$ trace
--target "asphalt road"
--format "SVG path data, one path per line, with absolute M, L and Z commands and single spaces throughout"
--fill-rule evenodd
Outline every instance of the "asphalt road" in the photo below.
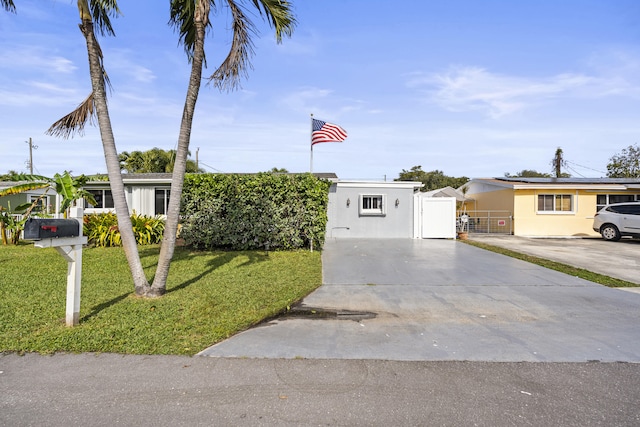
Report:
M 640 365 L 627 363 L 498 363 L 476 362 L 410 362 L 371 360 L 238 359 L 232 358 L 72 354 L 54 356 L 0 355 L 0 425 L 7 426 L 307 426 L 579 426 L 640 426 Z

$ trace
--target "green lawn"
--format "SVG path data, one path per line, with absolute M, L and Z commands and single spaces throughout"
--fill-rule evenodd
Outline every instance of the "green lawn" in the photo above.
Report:
M 133 354 L 181 354 L 192 355 L 207 347 L 282 311 L 321 285 L 321 254 L 316 251 L 274 252 L 254 251 L 232 252 L 197 252 L 177 247 L 169 277 L 166 296 L 151 301 L 133 296 L 133 285 L 122 248 L 88 248 L 83 251 L 83 264 L 80 325 L 72 328 L 64 326 L 65 311 L 67 262 L 53 249 L 36 249 L 30 243 L 17 246 L 0 246 L 0 351 L 33 352 L 109 352 Z M 141 259 L 149 278 L 154 272 L 160 247 L 140 247 Z

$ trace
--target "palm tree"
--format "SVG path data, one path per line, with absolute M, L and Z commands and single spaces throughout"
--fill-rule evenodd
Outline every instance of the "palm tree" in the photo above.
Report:
M 185 100 L 172 179 L 171 194 L 167 210 L 167 217 L 161 250 L 154 280 L 150 291 L 150 295 L 161 295 L 165 292 L 170 263 L 174 252 L 179 219 L 180 205 L 188 154 L 194 112 L 201 84 L 203 65 L 205 58 L 204 50 L 206 30 L 211 24 L 209 18 L 211 10 L 220 10 L 215 0 L 171 0 L 170 23 L 178 29 L 180 41 L 183 45 L 192 67 Z M 268 22 L 275 32 L 277 42 L 281 42 L 283 35 L 291 36 L 295 25 L 290 2 L 285 0 L 225 0 L 232 17 L 233 40 L 226 58 L 223 62 L 208 79 L 221 90 L 231 90 L 236 88 L 241 77 L 246 75 L 253 49 L 251 34 L 255 33 L 253 24 L 247 17 L 242 6 L 243 3 L 251 3 Z
M 52 125 L 47 132 L 53 135 L 67 138 L 75 133 L 82 133 L 84 126 L 95 114 L 99 126 L 108 175 L 124 250 L 134 282 L 135 293 L 143 296 L 150 287 L 143 270 L 138 251 L 125 194 L 125 190 L 120 168 L 120 164 L 107 105 L 106 87 L 109 83 L 103 65 L 103 58 L 101 49 L 95 34 L 95 30 L 99 31 L 101 35 L 115 35 L 111 24 L 110 17 L 117 17 L 120 13 L 116 0 L 78 0 L 77 4 L 81 22 L 79 26 L 86 42 L 92 88 L 90 95 L 82 102 L 78 108 Z

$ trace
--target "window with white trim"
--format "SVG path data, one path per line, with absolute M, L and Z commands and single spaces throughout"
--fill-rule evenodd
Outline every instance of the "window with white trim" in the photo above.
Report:
M 377 195 L 367 194 L 360 194 L 359 213 L 360 215 L 383 216 L 386 214 L 386 196 L 378 194 Z
M 569 194 L 539 194 L 538 197 L 538 212 L 573 212 L 573 195 Z
M 155 188 L 155 215 L 166 215 L 170 196 L 170 189 L 163 189 Z
M 107 209 L 114 208 L 114 203 L 112 193 L 110 189 L 99 189 L 95 190 L 88 190 L 89 193 L 92 194 L 96 202 L 95 206 L 91 204 L 87 201 L 87 207 L 90 208 Z
M 31 212 L 36 213 L 43 213 L 47 214 L 50 209 L 49 202 L 49 196 L 45 196 L 43 197 L 35 195 L 31 195 L 29 198 L 29 202 L 35 205 Z

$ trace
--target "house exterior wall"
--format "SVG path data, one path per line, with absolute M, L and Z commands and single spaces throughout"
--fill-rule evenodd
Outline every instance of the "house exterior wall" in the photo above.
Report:
M 151 216 L 155 216 L 155 189 L 169 189 L 170 185 L 134 185 L 125 183 L 125 195 L 129 209 L 130 214 L 135 213 L 139 215 Z M 115 208 L 85 208 L 85 214 L 103 213 L 110 212 L 115 212 Z M 84 189 L 91 190 L 102 190 L 109 189 L 109 186 L 103 183 L 98 185 L 87 185 Z
M 486 211 L 506 210 L 513 214 L 513 235 L 540 237 L 576 237 L 599 236 L 592 228 L 594 215 L 606 200 L 611 200 L 616 196 L 626 196 L 640 201 L 640 191 L 637 185 L 627 183 L 627 188 L 615 181 L 603 181 L 591 183 L 566 183 L 551 181 L 546 183 L 534 182 L 499 182 L 489 179 L 480 179 L 467 185 L 467 196 L 473 198 L 473 202 L 467 203 L 467 210 Z M 540 196 L 549 196 L 553 201 L 558 195 L 571 196 L 571 210 L 542 209 L 538 207 Z
M 393 182 L 370 183 L 364 182 L 336 182 L 329 188 L 328 219 L 326 234 L 326 238 L 413 238 L 413 227 L 414 213 L 413 200 L 414 190 L 421 184 Z M 374 213 L 363 211 L 363 198 L 382 196 L 382 212 Z
M 44 192 L 44 190 L 34 190 L 12 195 L 0 197 L 0 205 L 5 209 L 13 211 L 19 206 L 31 202 L 32 198 L 40 197 Z M 50 191 L 43 199 L 42 202 L 47 214 L 55 214 L 57 211 L 57 198 L 55 192 Z
M 596 193 L 573 189 L 558 189 L 548 190 L 532 189 L 530 190 L 515 190 L 514 227 L 514 234 L 524 236 L 573 236 L 577 237 L 598 236 L 592 229 L 593 218 L 596 212 Z M 557 194 L 573 195 L 573 210 L 569 212 L 538 212 L 538 195 L 555 195 Z
M 490 187 L 485 185 L 480 189 L 485 191 L 480 191 L 474 187 L 470 188 L 466 195 L 469 197 L 474 199 L 474 201 L 465 203 L 467 210 L 484 211 L 508 211 L 513 213 L 514 209 L 514 190 L 493 186 Z

